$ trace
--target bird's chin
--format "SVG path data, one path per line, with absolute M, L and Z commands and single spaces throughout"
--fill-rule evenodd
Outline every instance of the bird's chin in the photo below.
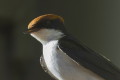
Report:
M 58 30 L 52 29 L 41 29 L 35 32 L 32 32 L 31 35 L 32 36 L 43 44 L 44 43 L 45 43 L 49 42 L 53 40 L 57 40 L 63 36 L 63 33 Z
M 36 32 L 32 32 L 31 34 L 30 32 L 30 35 L 40 42 L 42 44 L 46 44 L 47 41 L 45 40 L 44 39 L 41 35 Z

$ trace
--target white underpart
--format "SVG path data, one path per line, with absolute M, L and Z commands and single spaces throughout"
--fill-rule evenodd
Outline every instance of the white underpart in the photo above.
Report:
M 31 35 L 43 44 L 45 44 L 49 42 L 49 41 L 56 40 L 62 37 L 63 35 L 63 33 L 59 31 L 52 29 L 42 29 L 36 32 L 31 33 Z
M 100 77 L 91 71 L 78 64 L 74 61 L 61 50 L 57 48 L 58 42 L 57 37 L 58 39 L 60 38 L 62 33 L 54 30 L 44 30 L 42 33 L 45 31 L 48 31 L 44 34 L 40 34 L 42 32 L 37 32 L 30 34 L 38 40 L 43 44 L 43 56 L 45 60 L 47 66 L 49 70 L 54 76 L 60 80 L 104 80 L 104 79 Z M 49 37 L 49 38 L 49 40 L 42 40 L 44 39 L 48 39 L 48 38 L 45 38 L 46 37 L 45 35 L 47 35 L 47 37 Z M 39 35 L 44 35 L 44 37 L 43 39 L 43 36 L 42 37 L 42 38 L 40 37 L 42 36 Z M 50 40 L 50 38 L 50 37 L 54 38 Z

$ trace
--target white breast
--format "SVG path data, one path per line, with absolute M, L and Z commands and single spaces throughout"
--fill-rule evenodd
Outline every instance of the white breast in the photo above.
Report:
M 60 80 L 104 80 L 104 79 L 98 76 L 89 70 L 80 65 L 75 62 L 63 52 L 61 50 L 57 49 L 57 46 L 58 40 L 53 40 L 55 41 L 50 41 L 50 42 L 44 45 L 43 46 L 43 54 L 46 64 L 48 68 L 54 76 L 58 78 Z

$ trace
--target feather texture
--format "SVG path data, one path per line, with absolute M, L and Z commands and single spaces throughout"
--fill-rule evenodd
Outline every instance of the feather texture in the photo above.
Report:
M 80 64 L 86 68 L 89 69 L 95 73 L 99 75 L 107 80 L 120 80 L 120 70 L 110 62 L 110 60 L 101 55 L 97 53 L 85 46 L 78 43 L 76 42 L 78 41 L 74 41 L 76 40 L 71 38 L 73 37 L 65 36 L 59 40 L 59 45 L 60 49 L 66 53 L 66 55 L 67 55 L 73 59 L 73 60 L 79 64 Z

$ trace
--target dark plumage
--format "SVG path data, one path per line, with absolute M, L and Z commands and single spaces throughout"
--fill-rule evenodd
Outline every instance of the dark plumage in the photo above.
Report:
M 90 70 L 99 75 L 107 80 L 120 80 L 120 70 L 107 59 L 103 56 L 97 53 L 85 46 L 80 44 L 71 37 L 67 36 L 64 37 L 59 40 L 59 45 L 58 45 L 60 49 L 64 51 L 66 54 L 67 55 L 72 58 L 72 59 L 86 68 L 90 69 Z

